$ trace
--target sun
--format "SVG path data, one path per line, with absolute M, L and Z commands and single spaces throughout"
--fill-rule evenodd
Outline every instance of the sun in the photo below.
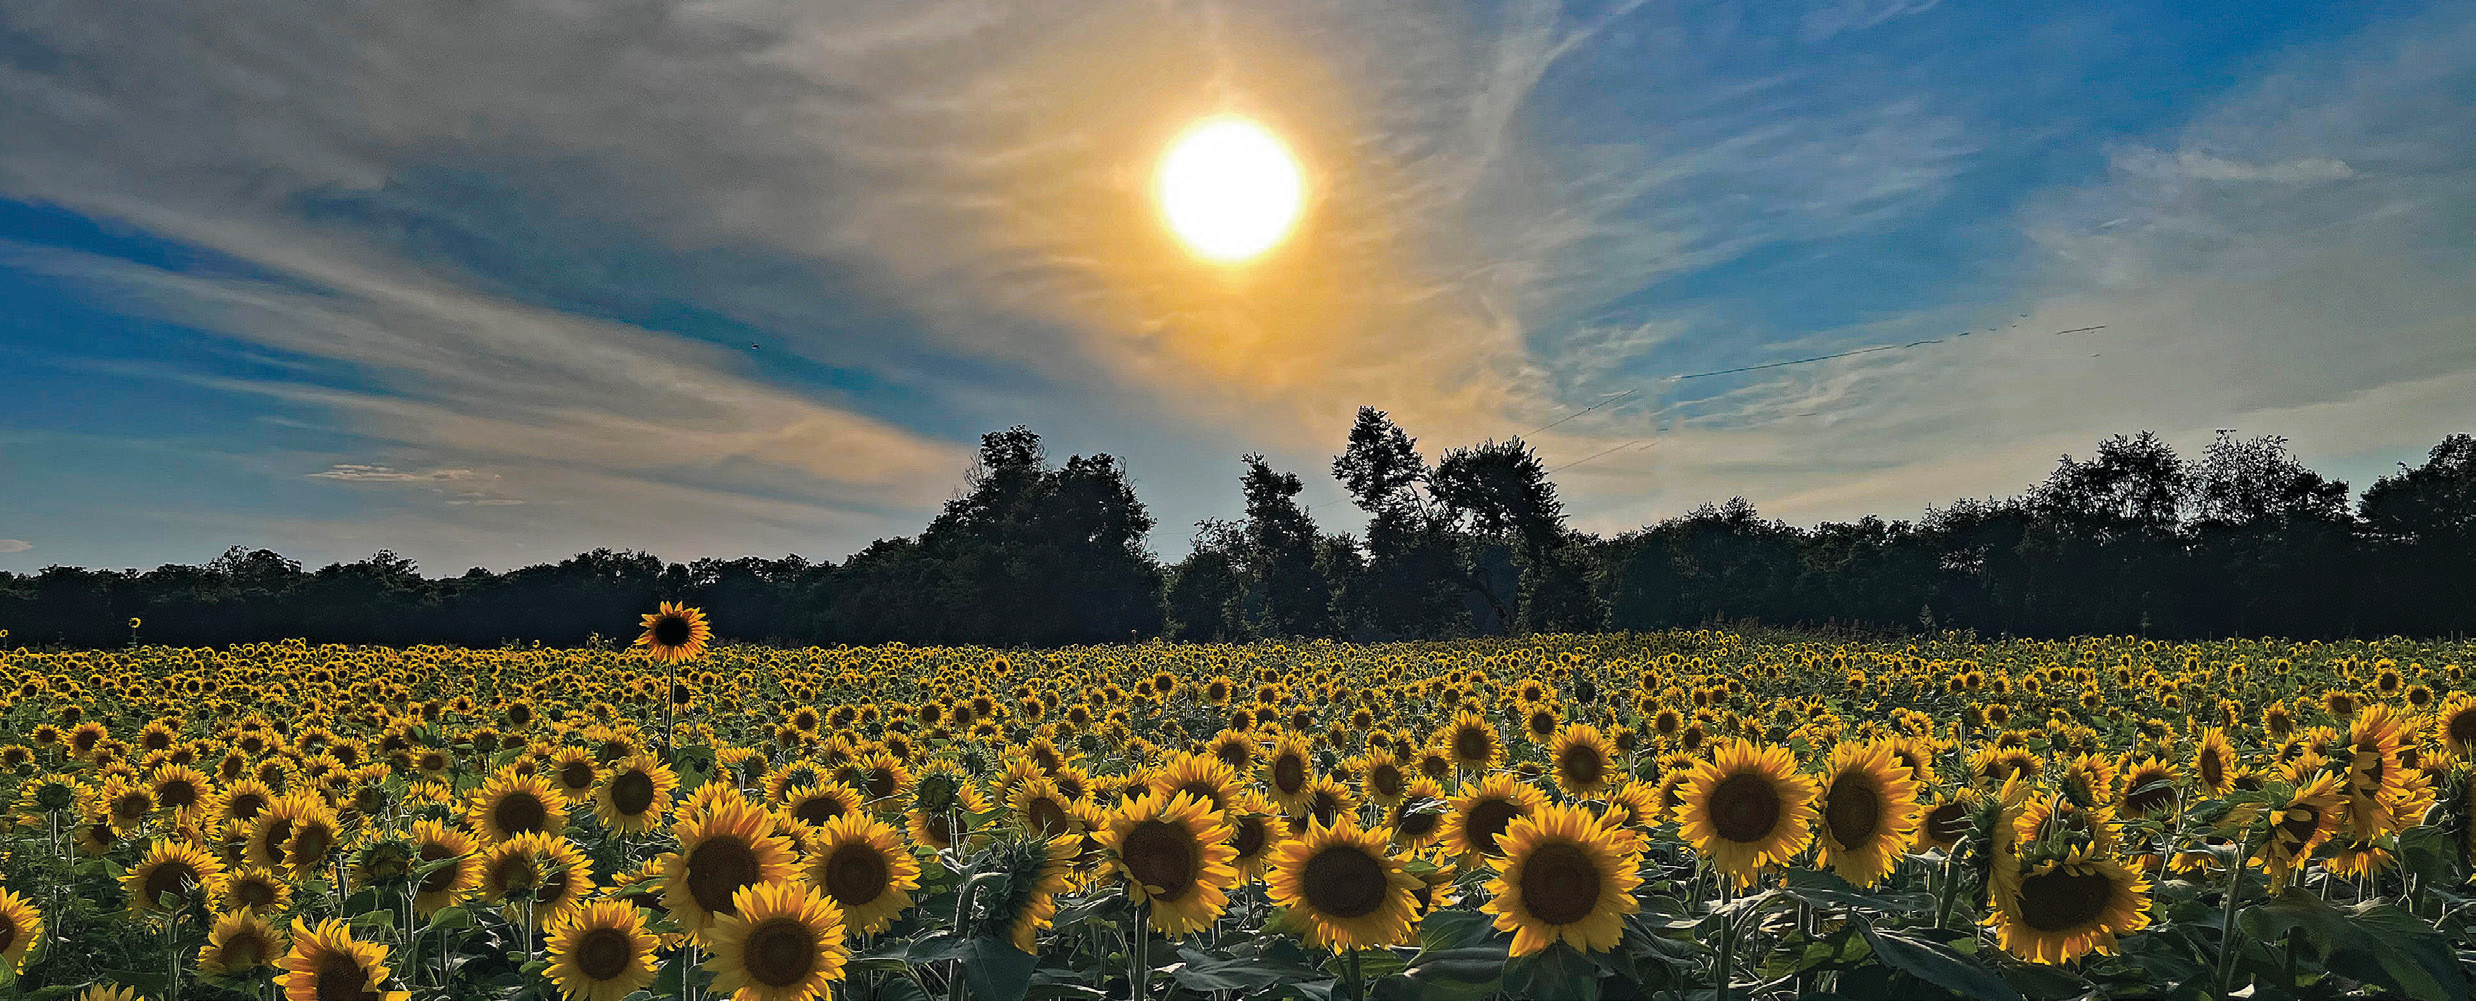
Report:
M 1219 264 L 1237 264 L 1259 257 L 1277 245 L 1290 231 L 1301 212 L 1306 191 L 1302 167 L 1281 139 L 1261 124 L 1240 116 L 1217 116 L 1193 124 L 1171 144 L 1157 167 L 1156 192 L 1167 226 L 1199 257 Z

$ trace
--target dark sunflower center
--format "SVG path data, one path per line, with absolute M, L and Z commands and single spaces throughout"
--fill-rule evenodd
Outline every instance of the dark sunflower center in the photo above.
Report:
M 1065 833 L 1069 825 L 1065 810 L 1051 797 L 1042 797 L 1033 802 L 1028 813 L 1033 826 L 1044 836 L 1054 836 Z
M 14 944 L 19 935 L 19 931 L 13 919 L 0 914 L 0 953 L 4 951 Z
M 2135 775 L 2128 784 L 2129 788 L 2139 791 L 2127 796 L 2125 801 L 2126 811 L 2135 818 L 2145 817 L 2166 807 L 2175 797 L 2172 787 L 2163 784 L 2170 776 L 2156 772 L 2143 772 Z
M 2319 825 L 2320 813 L 2316 808 L 2304 804 L 2289 807 L 2285 817 L 2277 825 L 2278 831 L 2288 842 L 2291 847 L 2304 845 L 2316 832 Z
M 691 896 L 705 911 L 722 914 L 738 914 L 730 898 L 738 889 L 758 883 L 762 874 L 760 861 L 752 846 L 735 836 L 710 837 L 692 851 L 685 866 L 685 876 Z
M 1552 925 L 1572 924 L 1588 916 L 1598 903 L 1603 888 L 1601 873 L 1580 846 L 1558 842 L 1539 846 L 1523 863 L 1523 872 L 1519 885 L 1522 905 L 1540 921 Z
M 1835 780 L 1826 795 L 1824 818 L 1829 831 L 1836 842 L 1844 848 L 1859 849 L 1877 832 L 1883 805 L 1871 784 L 1856 776 L 1844 775 Z
M 269 825 L 265 841 L 266 850 L 272 861 L 280 864 L 285 860 L 286 845 L 293 833 L 293 823 L 287 819 L 276 819 Z
M 463 867 L 461 863 L 439 867 L 424 877 L 419 891 L 424 894 L 442 893 L 452 888 Z M 440 862 L 456 856 L 447 846 L 433 843 L 424 843 L 420 849 L 420 858 L 424 864 Z
M 562 766 L 559 774 L 562 784 L 571 789 L 584 789 L 593 784 L 596 776 L 592 765 L 584 761 L 575 761 Z
M 1158 820 L 1148 820 L 1136 825 L 1120 845 L 1120 854 L 1130 873 L 1138 883 L 1161 890 L 1150 895 L 1156 900 L 1174 903 L 1193 888 L 1198 863 L 1196 847 L 1187 831 L 1181 826 Z
M 492 810 L 492 819 L 499 829 L 509 835 L 541 832 L 546 829 L 548 814 L 547 806 L 532 793 L 519 791 L 502 797 Z
M 1739 843 L 1755 843 L 1767 838 L 1776 827 L 1784 805 L 1770 781 L 1758 775 L 1738 773 L 1720 782 L 1710 794 L 1708 808 L 1712 823 L 1720 837 Z
M 678 647 L 687 644 L 692 634 L 691 624 L 684 616 L 668 615 L 657 619 L 651 630 L 656 644 L 668 647 Z
M 247 928 L 225 941 L 219 954 L 224 968 L 229 973 L 237 973 L 265 965 L 272 958 L 273 944 L 253 929 Z
M 133 792 L 120 797 L 115 801 L 113 812 L 118 819 L 129 820 L 140 818 L 152 811 L 153 805 L 151 795 Z
M 186 779 L 175 779 L 165 783 L 160 790 L 159 798 L 165 807 L 177 810 L 185 809 L 196 804 L 199 798 L 199 791 L 193 783 Z
M 2462 710 L 2448 719 L 2446 726 L 2446 731 L 2450 740 L 2462 744 L 2476 743 L 2476 708 Z
M 1958 802 L 1949 802 L 1937 806 L 1928 812 L 1924 823 L 1930 837 L 1939 842 L 1950 843 L 1967 834 L 1971 827 L 1965 806 Z
M 1250 818 L 1236 822 L 1229 844 L 1241 859 L 1253 857 L 1265 847 L 1269 834 L 1267 826 L 1261 818 Z
M 751 930 L 744 941 L 742 961 L 748 977 L 769 987 L 786 988 L 802 982 L 813 973 L 817 964 L 817 949 L 813 937 L 801 922 L 791 917 L 776 917 L 764 921 Z
M 859 843 L 845 843 L 829 855 L 824 868 L 824 888 L 845 908 L 866 905 L 878 899 L 891 883 L 891 870 L 882 853 L 870 845 Z
M 881 798 L 891 796 L 897 791 L 897 777 L 890 768 L 873 768 L 866 773 L 865 787 L 870 796 Z
M 1473 805 L 1469 810 L 1464 822 L 1464 833 L 1472 847 L 1487 855 L 1501 855 L 1497 839 L 1522 811 L 1515 803 L 1504 799 L 1488 799 Z
M 2094 869 L 2078 873 L 2058 869 L 2027 877 L 2022 881 L 2019 903 L 2023 921 L 2038 932 L 2061 933 L 2079 930 L 2096 921 L 2104 911 L 2112 895 L 2114 883 L 2107 875 Z
M 1464 727 L 1457 731 L 1453 739 L 1453 747 L 1456 758 L 1466 762 L 1482 761 L 1491 755 L 1494 746 L 1490 734 L 1477 727 Z
M 1217 811 L 1226 809 L 1226 805 L 1217 786 L 1211 782 L 1200 780 L 1194 780 L 1168 791 L 1171 798 L 1180 793 L 1188 794 L 1210 805 Z
M 1382 796 L 1390 797 L 1399 795 L 1405 785 L 1405 776 L 1399 767 L 1390 763 L 1383 763 L 1371 770 L 1368 775 L 1368 784 L 1375 793 Z
M 634 955 L 633 942 L 623 929 L 604 927 L 591 930 L 577 940 L 573 952 L 577 968 L 589 979 L 595 981 L 607 981 L 615 979 L 627 970 Z
M 1344 844 L 1324 848 L 1309 859 L 1301 879 L 1305 898 L 1315 911 L 1341 919 L 1353 919 L 1375 912 L 1383 905 L 1389 883 L 1383 865 L 1361 848 Z
M 382 995 L 368 989 L 368 972 L 350 955 L 339 950 L 330 950 L 325 953 L 316 969 L 313 997 L 316 1001 L 377 1001 Z
M 2203 781 L 2214 788 L 2224 785 L 2226 762 L 2217 752 L 2202 754 L 2199 765 Z
M 245 907 L 253 910 L 270 906 L 275 902 L 276 893 L 273 887 L 260 879 L 248 879 L 237 883 L 233 892 L 235 899 Z
M 1297 755 L 1284 755 L 1274 763 L 1274 781 L 1279 790 L 1284 793 L 1296 793 L 1305 783 L 1305 762 Z
M 1404 803 L 1395 823 L 1395 830 L 1404 837 L 1414 839 L 1423 838 L 1435 828 L 1442 815 L 1434 812 L 1409 812 L 1414 808 L 1431 801 L 1423 798 Z
M 1251 754 L 1248 748 L 1236 742 L 1227 742 L 1215 748 L 1215 757 L 1234 769 L 1245 768 L 1251 759 Z
M 1590 786 L 1598 783 L 1605 771 L 1605 761 L 1596 749 L 1586 744 L 1577 744 L 1567 749 L 1558 762 L 1560 773 L 1567 783 L 1576 786 Z
M 613 777 L 610 787 L 612 806 L 620 815 L 632 817 L 643 814 L 650 809 L 656 794 L 656 784 L 651 776 L 640 770 L 632 770 Z
M 154 906 L 164 894 L 180 894 L 187 884 L 199 882 L 200 878 L 196 870 L 186 862 L 176 859 L 159 864 L 142 884 L 143 904 L 150 907 Z

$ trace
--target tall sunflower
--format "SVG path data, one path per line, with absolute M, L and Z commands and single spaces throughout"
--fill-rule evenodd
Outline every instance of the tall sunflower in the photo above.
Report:
M 842 978 L 848 958 L 843 914 L 829 897 L 796 882 L 776 882 L 742 888 L 733 894 L 732 913 L 722 915 L 710 933 L 714 955 L 705 967 L 716 974 L 713 990 L 728 993 L 734 1001 L 808 1001 L 824 993 L 832 982 Z
M 199 973 L 205 977 L 235 981 L 253 981 L 275 970 L 288 945 L 282 932 L 263 917 L 249 912 L 228 912 L 218 917 L 197 957 Z
M 1632 835 L 1607 826 L 1583 808 L 1552 804 L 1512 822 L 1503 839 L 1506 859 L 1502 872 L 1486 885 L 1491 897 L 1480 909 L 1494 916 L 1495 929 L 1515 932 L 1510 954 L 1517 957 L 1535 954 L 1559 939 L 1584 953 L 1613 950 L 1623 935 L 1623 917 L 1640 908 L 1632 893 L 1640 880 Z
M 641 911 L 623 900 L 600 900 L 588 903 L 566 915 L 548 936 L 549 977 L 569 1001 L 617 1001 L 650 984 L 656 977 L 655 955 L 660 946 L 660 937 L 646 929 Z
M 1411 922 L 1416 908 L 1414 893 L 1422 883 L 1386 850 L 1386 836 L 1346 821 L 1338 827 L 1311 825 L 1304 836 L 1283 845 L 1276 853 L 1270 868 L 1268 892 L 1274 901 L 1288 908 L 1291 924 L 1311 946 L 1339 950 L 1376 948 L 1412 942 Z
M 1739 886 L 1750 886 L 1764 867 L 1784 863 L 1811 842 L 1817 782 L 1797 772 L 1795 759 L 1786 748 L 1731 740 L 1719 746 L 1713 760 L 1697 764 L 1686 780 L 1680 817 L 1680 835 L 1719 870 L 1731 876 Z
M 1137 905 L 1149 905 L 1152 927 L 1173 939 L 1212 926 L 1227 906 L 1227 890 L 1238 882 L 1231 828 L 1203 801 L 1181 791 L 1171 796 L 1149 796 L 1123 804 L 1107 821 L 1100 840 L 1126 878 L 1128 895 Z
M 409 1001 L 410 993 L 383 987 L 392 972 L 386 964 L 389 952 L 384 944 L 356 940 L 346 922 L 327 918 L 314 928 L 297 918 L 293 926 L 291 950 L 279 964 L 285 972 L 279 979 L 287 1001 Z
M 1824 772 L 1818 827 L 1819 861 L 1859 888 L 1872 886 L 1891 873 L 1914 836 L 1919 813 L 1912 770 L 1899 764 L 1889 743 L 1878 741 L 1861 743 L 1845 741 L 1836 746 Z
M 2064 858 L 2045 860 L 2019 877 L 2016 887 L 2008 887 L 1994 896 L 1995 913 L 1986 920 L 1995 927 L 2000 946 L 2015 956 L 2041 964 L 2061 964 L 2091 953 L 2112 954 L 2117 937 L 2146 928 L 2148 884 L 2123 864 L 2111 858 L 2075 853 Z
M 414 822 L 410 834 L 422 866 L 438 866 L 420 877 L 412 902 L 418 916 L 427 917 L 461 902 L 475 891 L 481 881 L 481 866 L 477 855 L 479 846 L 469 834 L 438 821 L 425 819 Z
M 657 612 L 643 615 L 640 624 L 644 631 L 636 640 L 634 645 L 645 648 L 655 660 L 667 663 L 690 660 L 703 654 L 712 636 L 712 629 L 701 609 L 688 607 L 681 603 L 665 601 L 660 603 Z
M 1451 799 L 1451 811 L 1446 822 L 1445 843 L 1450 850 L 1468 860 L 1482 856 L 1502 857 L 1500 837 L 1514 820 L 1532 813 L 1545 804 L 1545 796 L 1537 788 L 1521 783 L 1511 775 L 1498 773 L 1466 785 L 1461 794 Z
M 793 846 L 777 833 L 770 813 L 734 794 L 705 801 L 705 808 L 690 813 L 673 826 L 680 849 L 665 856 L 664 907 L 683 927 L 700 931 L 710 928 L 717 917 L 733 914 L 734 896 L 742 887 L 786 881 L 793 871 Z
M 911 904 L 910 891 L 919 888 L 920 863 L 905 848 L 895 828 L 867 814 L 855 813 L 834 819 L 818 828 L 804 871 L 809 884 L 823 890 L 843 911 L 848 928 L 867 935 L 883 931 Z

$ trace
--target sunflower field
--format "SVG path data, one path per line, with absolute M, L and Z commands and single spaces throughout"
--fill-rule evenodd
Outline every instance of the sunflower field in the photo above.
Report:
M 1150 645 L 1027 651 L 903 647 L 785 649 L 715 643 L 701 612 L 664 605 L 628 649 L 256 646 L 0 652 L 0 793 L 10 803 L 0 862 L 0 998 L 310 999 L 1309 998 L 2468 998 L 2471 934 L 2476 698 L 2463 694 L 2470 643 L 1857 640 L 1705 631 L 1395 644 Z

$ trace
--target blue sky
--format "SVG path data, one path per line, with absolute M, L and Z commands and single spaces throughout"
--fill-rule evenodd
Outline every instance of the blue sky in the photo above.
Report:
M 2463 3 L 1716 3 L 1004 2 L 330 4 L 300 0 L 21 0 L 0 14 L 0 569 L 199 561 L 238 543 L 324 563 L 391 547 L 435 574 L 530 563 L 608 544 L 685 558 L 793 552 L 836 559 L 878 537 L 914 532 L 956 487 L 979 432 L 1028 423 L 1055 452 L 1125 456 L 1175 558 L 1196 518 L 1237 514 L 1237 455 L 1259 449 L 1304 475 L 1327 528 L 1359 524 L 1323 471 L 1359 404 L 1387 408 L 1430 450 L 1528 431 L 1557 473 L 1577 525 L 1616 532 L 1737 494 L 1798 523 L 2015 491 L 2105 434 L 2151 428 L 2194 450 L 2218 427 L 2289 436 L 2305 459 L 2360 486 L 2449 433 L 2476 427 L 2476 8 Z M 1313 198 L 1300 230 L 1272 257 L 1235 272 L 1201 266 L 1164 235 L 1145 193 L 1149 167 L 1181 125 L 1220 111 L 1253 115 L 1294 143 Z M 1722 376 L 1681 377 L 1878 346 L 1894 349 Z

